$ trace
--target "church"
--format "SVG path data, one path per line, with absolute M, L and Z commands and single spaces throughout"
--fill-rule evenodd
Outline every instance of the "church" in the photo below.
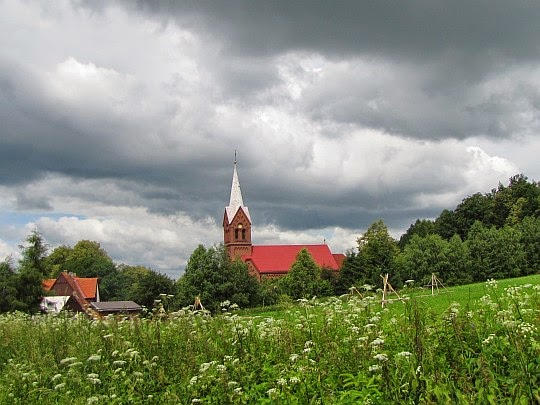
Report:
M 345 258 L 345 254 L 333 254 L 326 244 L 263 245 L 252 245 L 252 220 L 248 209 L 243 202 L 237 170 L 237 162 L 235 157 L 229 205 L 225 209 L 223 222 L 224 236 L 224 244 L 229 256 L 233 260 L 239 258 L 247 264 L 250 272 L 260 281 L 262 279 L 279 277 L 287 274 L 295 260 L 298 253 L 303 249 L 307 249 L 319 267 L 338 272 Z

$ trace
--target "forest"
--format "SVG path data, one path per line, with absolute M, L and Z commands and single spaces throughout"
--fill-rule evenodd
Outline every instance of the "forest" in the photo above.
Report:
M 352 287 L 378 289 L 381 285 L 381 274 L 388 274 L 394 288 L 413 286 L 422 287 L 428 284 L 433 274 L 447 286 L 536 274 L 540 271 L 540 184 L 520 174 L 510 178 L 507 185 L 500 184 L 488 193 L 476 193 L 467 197 L 453 210 L 445 209 L 434 219 L 417 219 L 397 241 L 391 237 L 383 219 L 377 219 L 357 240 L 357 246 L 350 249 L 338 275 L 317 266 L 307 251 L 301 251 L 288 274 L 284 277 L 259 283 L 249 273 L 246 265 L 239 261 L 231 262 L 222 245 L 208 247 L 198 246 L 192 254 L 182 276 L 176 281 L 149 268 L 114 263 L 97 241 L 82 240 L 73 246 L 59 246 L 49 252 L 41 234 L 34 230 L 21 247 L 21 258 L 16 264 L 9 257 L 0 263 L 0 312 L 18 311 L 37 312 L 42 294 L 41 281 L 46 278 L 55 278 L 62 271 L 72 272 L 81 277 L 99 277 L 101 300 L 132 300 L 151 310 L 160 300 L 160 296 L 167 295 L 170 309 L 178 309 L 192 304 L 197 295 L 210 311 L 219 311 L 222 303 L 227 301 L 243 307 L 270 305 L 295 299 L 346 294 Z

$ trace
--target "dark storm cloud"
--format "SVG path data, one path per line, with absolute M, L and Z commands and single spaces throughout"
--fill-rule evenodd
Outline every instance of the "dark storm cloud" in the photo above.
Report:
M 256 228 L 275 225 L 283 232 L 341 226 L 346 229 L 364 229 L 380 217 L 393 228 L 405 228 L 417 218 L 434 216 L 465 193 L 489 190 L 514 167 L 513 162 L 468 152 L 469 137 L 523 139 L 540 131 L 540 23 L 540 2 L 340 1 L 77 1 L 69 2 L 0 2 L 0 55 L 0 186 L 5 194 L 0 204 L 20 210 L 67 213 L 66 218 L 43 220 L 60 242 L 75 229 L 103 238 L 102 230 L 122 230 L 108 235 L 110 241 L 122 240 L 127 232 L 125 255 L 131 254 L 141 232 L 160 256 L 159 245 L 170 243 L 170 252 L 186 258 L 195 244 L 220 241 L 220 222 L 229 198 L 234 150 L 238 149 L 240 182 Z M 168 227 L 168 214 L 194 233 L 185 233 L 180 226 Z M 178 241 L 167 232 L 157 238 L 161 228 L 178 233 Z M 148 232 L 147 220 L 156 227 Z M 183 252 L 177 252 L 181 240 Z
M 536 59 L 540 51 L 530 38 L 538 38 L 540 34 L 540 6 L 534 1 L 451 1 L 339 1 L 279 1 L 263 2 L 244 0 L 222 2 L 204 1 L 138 1 L 136 6 L 145 12 L 160 14 L 164 19 L 175 18 L 195 29 L 202 27 L 212 32 L 215 37 L 223 38 L 224 45 L 238 54 L 264 55 L 292 50 L 309 50 L 337 56 L 365 53 L 372 54 L 397 55 L 415 60 L 437 55 L 453 49 L 472 55 L 498 52 L 513 59 Z
M 276 82 L 275 71 L 253 69 L 263 60 L 293 52 L 310 52 L 321 55 L 330 60 L 349 60 L 353 67 L 336 75 L 327 75 L 321 83 L 308 91 L 297 106 L 312 119 L 359 125 L 400 135 L 426 139 L 465 138 L 472 136 L 507 137 L 540 130 L 537 95 L 521 91 L 518 85 L 497 91 L 484 85 L 487 80 L 505 80 L 505 73 L 521 63 L 537 63 L 540 55 L 540 4 L 532 1 L 347 1 L 280 1 L 264 2 L 239 0 L 226 2 L 174 1 L 142 1 L 126 4 L 150 15 L 158 16 L 163 22 L 172 21 L 202 34 L 207 41 L 220 43 L 224 62 L 217 72 L 227 96 L 238 98 Z M 381 61 L 390 66 L 385 74 L 366 77 L 353 68 L 357 58 L 370 61 L 376 68 Z M 528 89 L 536 84 L 529 79 L 531 72 L 523 72 L 522 83 Z M 534 120 L 524 119 L 523 114 L 535 116 Z

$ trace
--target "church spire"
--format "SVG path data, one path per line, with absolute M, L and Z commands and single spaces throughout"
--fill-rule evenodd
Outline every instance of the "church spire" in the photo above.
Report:
M 231 189 L 229 206 L 226 207 L 226 211 L 229 223 L 231 223 L 239 208 L 241 207 L 250 221 L 251 219 L 249 213 L 248 208 L 244 206 L 238 177 L 237 168 L 237 155 L 235 150 L 235 154 L 232 183 Z

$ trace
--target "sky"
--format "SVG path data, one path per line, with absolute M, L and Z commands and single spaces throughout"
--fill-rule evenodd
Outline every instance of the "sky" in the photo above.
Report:
M 382 219 L 396 239 L 418 218 L 433 218 L 475 192 L 486 193 L 519 172 L 536 181 L 540 180 L 540 1 L 502 0 L 306 1 L 275 0 L 185 1 L 66 1 L 0 0 L 0 259 L 11 257 L 16 264 L 24 238 L 37 228 L 50 249 L 87 239 L 97 241 L 117 264 L 143 265 L 178 279 L 189 257 L 199 243 L 209 247 L 222 241 L 223 210 L 229 201 L 235 150 L 244 203 L 250 209 L 254 244 L 328 243 L 333 252 L 346 252 L 375 220 Z

